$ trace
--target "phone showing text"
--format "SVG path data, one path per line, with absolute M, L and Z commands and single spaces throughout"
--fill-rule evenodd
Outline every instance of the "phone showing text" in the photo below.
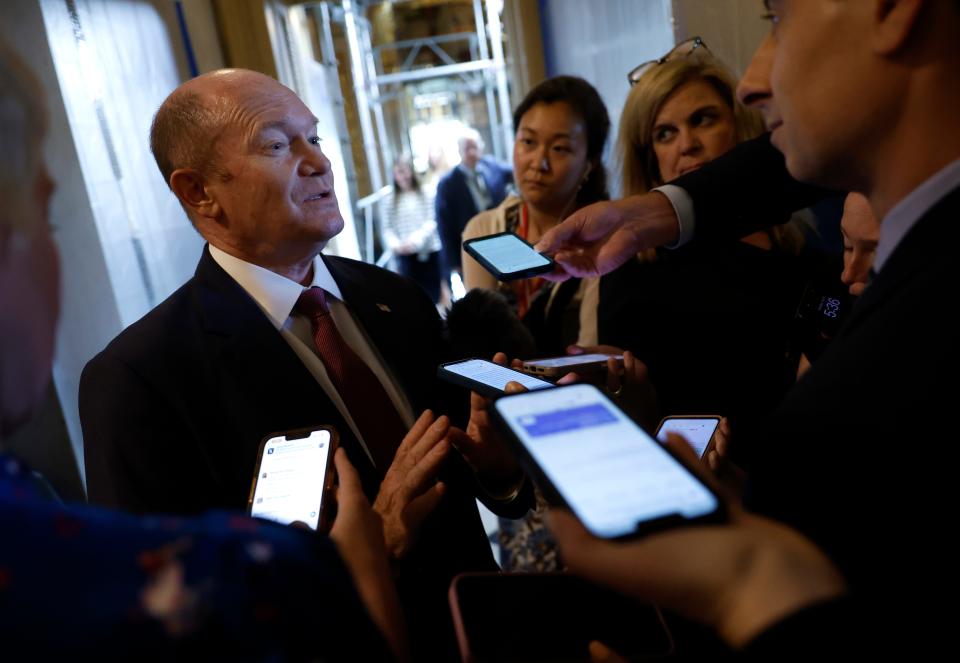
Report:
M 315 531 L 320 526 L 326 491 L 332 483 L 332 461 L 337 433 L 331 428 L 320 429 L 275 435 L 267 438 L 262 444 L 249 502 L 249 509 L 252 516 L 287 524 L 296 521 L 304 522 Z
M 717 520 L 723 513 L 723 503 L 714 493 L 658 442 L 647 434 L 592 385 L 579 384 L 571 386 L 507 396 L 496 401 L 493 410 L 495 421 L 514 443 L 521 461 L 550 500 L 569 507 L 594 535 L 606 538 L 623 538 L 681 524 Z
M 468 240 L 463 243 L 464 250 L 500 281 L 507 281 L 526 278 L 553 271 L 554 263 L 551 259 L 539 253 L 528 243 L 514 233 L 506 232 Z
M 497 397 L 504 393 L 507 383 L 513 381 L 522 385 L 531 391 L 554 387 L 552 383 L 533 377 L 522 372 L 501 366 L 491 361 L 480 359 L 469 359 L 441 365 L 438 370 L 438 376 L 444 380 L 467 388 L 487 397 Z
M 720 416 L 706 415 L 692 416 L 677 416 L 667 417 L 662 420 L 656 432 L 657 439 L 665 443 L 668 433 L 678 434 L 684 437 L 701 458 L 706 452 L 720 421 Z

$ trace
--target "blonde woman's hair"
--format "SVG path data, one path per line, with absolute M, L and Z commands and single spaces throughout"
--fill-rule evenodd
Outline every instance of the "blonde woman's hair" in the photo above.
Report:
M 0 154 L 4 155 L 0 161 L 0 199 L 3 203 L 0 213 L 0 235 L 26 230 L 36 219 L 33 185 L 37 173 L 42 163 L 41 143 L 46 129 L 46 112 L 41 88 L 37 80 L 23 62 L 4 42 L 0 41 Z
M 737 143 L 760 135 L 764 129 L 762 119 L 759 113 L 742 105 L 735 97 L 736 81 L 731 71 L 705 50 L 701 49 L 686 57 L 674 59 L 651 67 L 630 90 L 621 115 L 617 145 L 618 156 L 620 161 L 624 196 L 644 193 L 663 183 L 653 146 L 652 135 L 655 120 L 667 98 L 677 89 L 688 82 L 702 80 L 709 84 L 733 111 Z
M 622 111 L 617 140 L 617 154 L 621 169 L 623 196 L 642 194 L 663 183 L 653 143 L 653 129 L 656 118 L 668 97 L 676 90 L 688 82 L 701 80 L 709 84 L 733 111 L 736 144 L 763 134 L 764 126 L 760 113 L 743 105 L 736 97 L 736 80 L 732 72 L 705 49 L 699 49 L 689 55 L 651 66 L 631 89 Z M 792 222 L 771 228 L 769 232 L 772 242 L 784 251 L 797 254 L 803 246 L 803 232 Z

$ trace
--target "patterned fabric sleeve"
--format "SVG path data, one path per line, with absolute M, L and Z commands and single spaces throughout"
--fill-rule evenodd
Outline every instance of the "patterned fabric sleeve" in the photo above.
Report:
M 138 517 L 82 506 L 63 506 L 40 498 L 28 474 L 16 460 L 0 455 L 0 650 L 15 661 L 28 652 L 32 659 L 45 659 L 57 654 L 133 660 L 210 656 L 212 660 L 390 660 L 389 650 L 365 612 L 333 543 L 328 538 L 230 513 L 211 512 L 196 518 Z

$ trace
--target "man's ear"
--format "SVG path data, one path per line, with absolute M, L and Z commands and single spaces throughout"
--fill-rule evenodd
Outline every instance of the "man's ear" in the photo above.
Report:
M 220 205 L 208 190 L 206 178 L 194 169 L 185 168 L 175 170 L 170 176 L 169 184 L 171 189 L 185 207 L 198 217 L 203 217 L 215 221 L 220 217 L 222 211 Z
M 873 23 L 873 35 L 872 39 L 874 50 L 877 54 L 887 56 L 892 55 L 901 49 L 916 29 L 918 17 L 925 4 L 925 0 L 874 0 Z

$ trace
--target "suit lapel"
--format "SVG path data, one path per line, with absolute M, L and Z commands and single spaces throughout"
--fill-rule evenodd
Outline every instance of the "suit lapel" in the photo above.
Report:
M 215 372 L 221 376 L 219 393 L 210 396 L 222 402 L 222 411 L 229 413 L 233 420 L 224 423 L 226 428 L 245 436 L 255 432 L 259 439 L 270 433 L 323 424 L 334 425 L 340 434 L 341 442 L 367 485 L 378 486 L 377 473 L 353 436 L 348 425 L 313 376 L 253 300 L 212 258 L 205 249 L 196 276 L 201 286 L 199 306 Z M 234 440 L 222 439 L 223 452 L 229 452 Z M 253 457 L 241 461 L 252 466 Z M 251 450 L 247 448 L 244 455 L 250 455 Z

